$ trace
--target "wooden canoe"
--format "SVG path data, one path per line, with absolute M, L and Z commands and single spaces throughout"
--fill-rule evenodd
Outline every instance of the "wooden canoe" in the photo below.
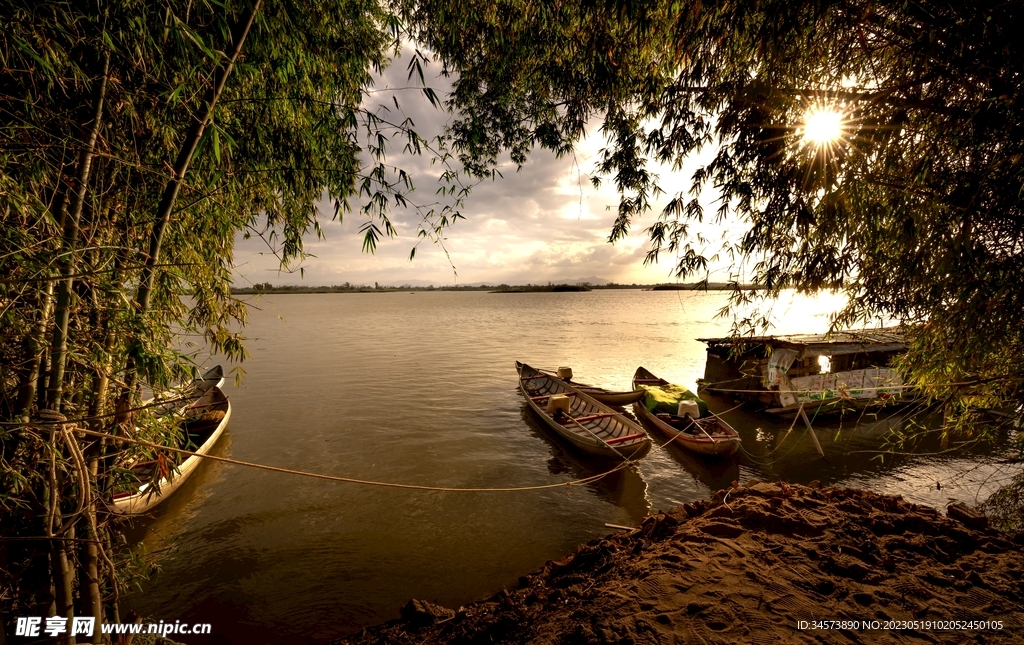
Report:
M 640 457 L 648 452 L 652 443 L 644 429 L 620 413 L 580 391 L 574 389 L 556 377 L 542 372 L 522 363 L 518 363 L 520 389 L 530 408 L 558 435 L 582 451 L 595 456 L 611 458 Z M 571 398 L 569 415 L 562 414 L 552 415 L 546 411 L 548 400 L 554 395 L 565 395 Z
M 222 388 L 225 382 L 224 370 L 221 365 L 217 365 L 191 380 L 153 398 L 143 401 L 143 407 L 153 407 L 155 412 L 159 416 L 183 411 L 214 388 Z
M 613 391 L 598 387 L 585 384 L 572 380 L 560 379 L 564 382 L 574 388 L 585 393 L 598 401 L 607 405 L 623 407 L 641 400 L 646 394 L 644 390 L 621 391 Z M 545 370 L 536 370 L 546 374 L 552 374 Z M 517 361 L 517 370 L 523 364 Z
M 186 456 L 179 453 L 162 453 L 164 467 L 168 470 L 160 476 L 160 460 L 133 464 L 129 467 L 138 480 L 138 484 L 132 490 L 116 493 L 113 497 L 114 512 L 125 514 L 139 514 L 147 512 L 174 493 L 191 475 L 203 458 L 195 455 Z M 182 440 L 176 447 L 193 450 L 199 454 L 208 454 L 227 426 L 231 415 L 231 407 L 229 399 L 215 384 L 199 399 L 188 406 L 184 413 Z M 153 485 L 153 478 L 157 477 L 157 486 Z
M 633 404 L 635 416 L 656 428 L 683 448 L 698 454 L 712 456 L 730 456 L 740 449 L 740 439 L 738 433 L 725 421 L 714 415 L 694 420 L 688 416 L 681 417 L 676 414 L 650 411 L 643 400 Z M 633 377 L 633 387 L 640 390 L 641 386 L 661 388 L 672 384 L 658 377 L 640 366 Z
M 204 393 L 213 387 L 222 388 L 225 382 L 224 368 L 220 365 L 216 365 L 202 375 L 195 378 L 193 382 L 198 390 Z

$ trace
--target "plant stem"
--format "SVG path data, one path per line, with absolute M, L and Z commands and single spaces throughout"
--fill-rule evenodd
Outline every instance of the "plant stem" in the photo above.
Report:
M 26 356 L 28 364 L 19 392 L 18 409 L 17 416 L 22 422 L 26 423 L 30 420 L 32 407 L 36 397 L 38 385 L 42 373 L 43 359 L 46 350 L 44 339 L 52 309 L 53 295 L 53 282 L 48 282 L 38 297 L 40 302 L 37 312 L 36 327 L 29 337 L 26 346 Z
M 61 247 L 62 255 L 60 270 L 61 276 L 70 276 L 74 273 L 75 255 L 79 234 L 79 225 L 97 142 L 102 124 L 102 118 L 109 74 L 110 54 L 109 49 L 103 53 L 102 77 L 98 88 L 93 121 L 86 147 L 82 150 L 76 188 L 71 209 L 64 223 L 64 233 Z M 68 277 L 60 283 L 55 312 L 54 331 L 51 346 L 51 365 L 46 400 L 48 408 L 59 411 L 61 404 L 67 349 L 68 324 L 74 278 Z
M 231 73 L 260 6 L 261 0 L 257 0 L 254 6 L 244 18 L 236 35 L 226 63 L 217 73 L 213 86 L 210 90 L 204 110 L 196 117 L 181 147 L 173 170 L 173 174 L 163 191 L 156 215 L 145 266 L 142 271 L 136 299 L 136 303 L 141 314 L 149 310 L 155 267 L 159 259 L 163 237 L 182 183 L 187 172 L 192 158 L 206 128 L 211 121 L 218 100 L 223 92 L 227 79 Z

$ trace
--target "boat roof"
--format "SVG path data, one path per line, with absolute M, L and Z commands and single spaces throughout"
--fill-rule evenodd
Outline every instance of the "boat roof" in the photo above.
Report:
M 800 351 L 802 355 L 824 354 L 833 355 L 867 352 L 888 352 L 905 351 L 907 347 L 905 335 L 896 327 L 835 331 L 828 334 L 810 334 L 776 335 L 744 337 L 736 336 L 713 338 L 701 338 L 696 340 L 707 343 L 710 349 L 738 345 L 762 345 L 774 348 L 792 348 Z

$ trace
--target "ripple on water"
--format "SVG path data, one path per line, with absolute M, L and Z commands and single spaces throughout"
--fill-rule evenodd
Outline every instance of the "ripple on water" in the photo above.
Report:
M 679 505 L 750 477 L 858 486 L 940 506 L 952 495 L 973 502 L 974 489 L 991 492 L 992 473 L 978 465 L 988 453 L 976 452 L 961 459 L 901 458 L 880 462 L 860 450 L 877 449 L 888 426 L 882 423 L 855 430 L 815 422 L 829 461 L 819 459 L 802 429 L 733 408 L 732 401 L 708 401 L 741 432 L 747 455 L 733 461 L 705 462 L 673 447 L 653 449 L 638 466 L 585 485 L 521 493 L 445 493 L 366 487 L 209 463 L 141 529 L 148 548 L 175 547 L 161 555 L 162 573 L 133 604 L 153 619 L 212 623 L 219 642 L 318 642 L 392 617 L 411 596 L 455 606 L 490 594 L 582 543 L 607 532 L 604 522 L 635 525 L 650 511 Z M 570 364 L 578 379 L 614 389 L 626 389 L 638 364 L 693 389 L 704 368 L 704 347 L 696 338 L 728 334 L 729 322 L 714 318 L 726 299 L 723 293 L 623 291 L 489 295 L 481 293 L 270 295 L 253 311 L 245 385 L 227 390 L 234 404 L 230 430 L 217 450 L 238 459 L 369 480 L 461 487 L 533 486 L 581 479 L 606 471 L 611 465 L 581 457 L 551 435 L 526 407 L 516 389 L 515 360 L 549 368 Z M 795 297 L 773 308 L 779 333 L 824 332 L 838 301 Z

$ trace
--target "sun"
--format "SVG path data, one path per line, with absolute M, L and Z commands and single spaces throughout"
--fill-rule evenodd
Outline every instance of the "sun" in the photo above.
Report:
M 802 138 L 805 143 L 817 147 L 827 146 L 834 143 L 843 136 L 844 117 L 842 113 L 833 108 L 817 106 L 809 109 L 805 115 L 804 123 L 802 131 Z

